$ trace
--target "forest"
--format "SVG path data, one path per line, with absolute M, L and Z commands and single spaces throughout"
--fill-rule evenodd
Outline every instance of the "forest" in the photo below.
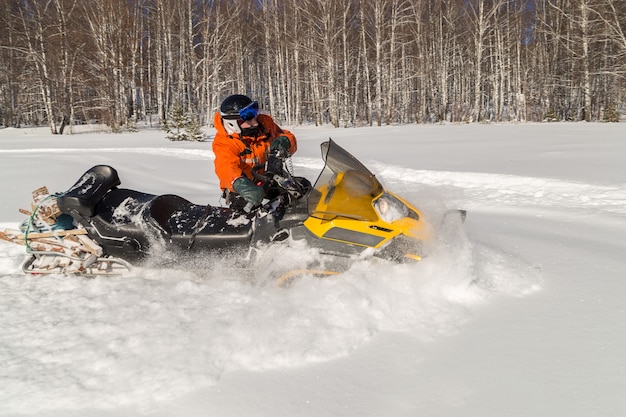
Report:
M 70 132 L 75 124 L 102 123 L 115 132 L 135 129 L 141 122 L 154 127 L 171 117 L 172 108 L 180 108 L 200 125 L 210 125 L 222 99 L 233 93 L 245 93 L 260 102 L 262 110 L 287 125 L 310 124 L 340 127 L 416 123 L 474 123 L 544 121 L 618 121 L 626 106 L 626 0 L 149 0 L 0 0 L 4 12 L 0 16 L 0 125 L 9 127 L 48 126 L 53 134 Z

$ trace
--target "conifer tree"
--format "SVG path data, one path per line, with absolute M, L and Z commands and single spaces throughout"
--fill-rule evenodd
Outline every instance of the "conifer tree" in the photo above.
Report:
M 185 112 L 180 102 L 175 102 L 168 118 L 162 121 L 163 128 L 167 133 L 166 137 L 172 141 L 203 141 L 205 138 L 203 133 L 200 128 L 200 124 L 190 116 L 188 112 Z

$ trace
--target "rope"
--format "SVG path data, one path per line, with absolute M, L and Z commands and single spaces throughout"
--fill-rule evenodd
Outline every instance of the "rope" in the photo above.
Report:
M 24 243 L 26 248 L 26 252 L 29 253 L 32 251 L 28 241 L 28 235 L 30 232 L 39 209 L 46 201 L 52 198 L 57 198 L 63 195 L 61 193 L 54 193 L 56 194 L 51 194 L 46 197 L 39 203 L 34 207 L 33 211 L 29 217 L 24 234 Z M 47 226 L 48 231 L 54 230 L 49 226 Z M 39 217 L 40 222 L 45 223 L 41 217 Z

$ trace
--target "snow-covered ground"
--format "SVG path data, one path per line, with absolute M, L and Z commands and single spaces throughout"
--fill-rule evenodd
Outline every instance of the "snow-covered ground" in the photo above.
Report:
M 469 215 L 463 229 L 441 230 L 444 238 L 432 255 L 416 265 L 391 267 L 361 262 L 342 275 L 329 279 L 304 278 L 288 289 L 253 280 L 221 261 L 210 271 L 137 269 L 124 278 L 26 277 L 19 271 L 24 249 L 0 241 L 0 415 L 71 416 L 430 416 L 528 416 L 626 416 L 626 124 L 557 124 L 400 126 L 347 129 L 296 127 L 300 149 L 293 159 L 295 173 L 314 180 L 322 166 L 318 145 L 330 136 L 367 165 L 386 186 L 435 216 L 447 208 L 467 208 Z M 50 136 L 45 129 L 1 129 L 0 134 L 0 228 L 15 227 L 23 218 L 17 209 L 29 205 L 31 191 L 45 184 L 52 191 L 66 191 L 87 168 L 104 162 L 117 168 L 124 187 L 154 193 L 176 193 L 196 203 L 220 204 L 210 143 L 170 143 L 159 130 L 119 135 L 85 131 L 71 136 Z M 276 262 L 308 255 L 305 247 L 276 253 Z

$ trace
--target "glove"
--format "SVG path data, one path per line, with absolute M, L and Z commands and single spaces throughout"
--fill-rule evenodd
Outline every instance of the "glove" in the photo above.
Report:
M 237 193 L 249 203 L 254 206 L 258 206 L 261 202 L 264 196 L 264 192 L 262 187 L 255 185 L 251 180 L 243 176 L 236 179 L 233 183 L 233 190 Z
M 278 136 L 271 142 L 270 147 L 270 152 L 276 151 L 288 153 L 291 144 L 287 136 Z

